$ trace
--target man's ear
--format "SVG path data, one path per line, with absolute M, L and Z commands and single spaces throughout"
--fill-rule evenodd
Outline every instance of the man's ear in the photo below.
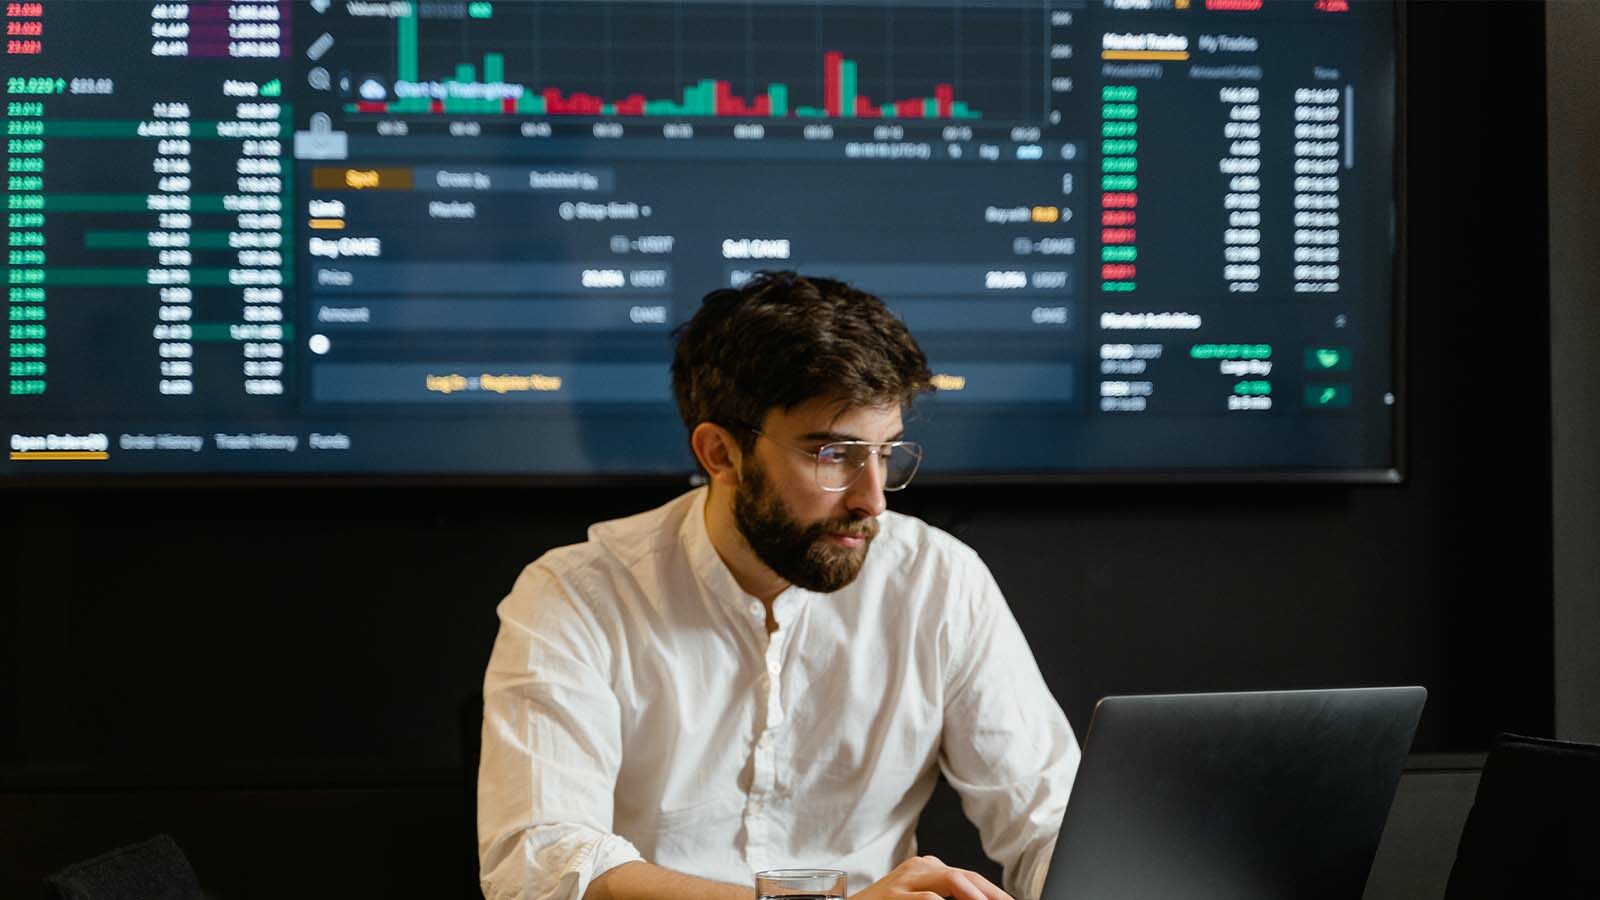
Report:
M 690 442 L 692 451 L 707 474 L 710 484 L 721 484 L 731 487 L 736 486 L 739 480 L 739 466 L 741 458 L 741 451 L 737 441 L 729 430 L 712 422 L 701 422 L 691 431 Z

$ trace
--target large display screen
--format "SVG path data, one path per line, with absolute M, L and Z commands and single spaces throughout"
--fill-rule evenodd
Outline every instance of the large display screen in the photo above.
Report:
M 671 332 L 709 292 L 770 268 L 841 278 L 885 298 L 928 353 L 937 384 L 908 420 L 930 475 L 1035 477 L 1179 475 L 1393 477 L 1397 461 L 1395 11 L 1389 4 L 1320 0 L 812 0 L 315 0 L 5 1 L 6 389 L 0 397 L 4 484 L 113 475 L 686 476 L 694 467 L 670 393 Z

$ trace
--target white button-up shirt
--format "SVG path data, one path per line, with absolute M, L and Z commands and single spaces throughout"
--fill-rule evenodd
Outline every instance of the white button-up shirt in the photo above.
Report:
M 1004 866 L 1004 887 L 1017 898 L 1038 897 L 1080 756 L 1077 741 L 989 571 L 968 546 L 917 519 L 886 511 L 857 580 L 829 595 L 790 586 L 773 602 L 777 631 L 767 634 L 765 606 L 740 588 L 708 539 L 702 488 L 648 513 L 592 526 L 587 543 L 552 550 L 526 568 L 498 609 L 501 625 L 484 680 L 485 715 L 478 792 L 478 834 L 482 887 L 489 900 L 579 900 L 598 874 L 635 859 L 711 880 L 750 884 L 756 871 L 801 865 L 844 869 L 853 894 L 916 853 L 915 825 L 942 769 L 980 832 L 985 852 Z

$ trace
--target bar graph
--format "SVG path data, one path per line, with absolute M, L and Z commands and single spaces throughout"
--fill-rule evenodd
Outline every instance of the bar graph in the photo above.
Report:
M 387 47 L 370 51 L 391 57 L 389 71 L 360 82 L 344 107 L 351 114 L 715 118 L 817 120 L 1031 121 L 1040 117 L 1044 96 L 1038 73 L 1043 28 L 1036 23 L 1037 7 L 984 7 L 963 17 L 959 6 L 914 7 L 888 0 L 874 13 L 870 4 L 791 6 L 747 3 L 749 18 L 767 21 L 776 9 L 801 26 L 810 15 L 819 23 L 808 35 L 793 27 L 779 41 L 752 28 L 743 36 L 724 21 L 737 18 L 738 4 L 606 3 L 498 5 L 495 19 L 454 24 L 449 40 L 428 36 L 445 28 L 414 6 L 393 17 Z M 651 35 L 674 35 L 670 60 L 660 38 L 649 44 L 614 22 L 643 20 Z M 696 15 L 719 15 L 712 38 L 694 32 Z M 597 22 L 596 8 L 612 18 Z

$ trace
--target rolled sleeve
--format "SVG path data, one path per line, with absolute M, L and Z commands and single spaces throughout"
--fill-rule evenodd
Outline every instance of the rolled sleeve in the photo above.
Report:
M 945 776 L 961 797 L 964 813 L 978 827 L 985 853 L 1004 867 L 1004 890 L 1021 900 L 1039 898 L 1080 757 L 1079 745 L 1062 710 L 1045 683 L 1027 641 L 988 570 L 974 559 L 971 575 L 963 580 L 967 614 L 964 645 L 948 683 L 940 764 Z
M 525 570 L 499 608 L 500 627 L 485 675 L 482 744 L 478 784 L 478 838 L 481 888 L 490 900 L 580 900 L 595 877 L 616 866 L 643 858 L 633 844 L 612 832 L 614 793 L 621 756 L 620 709 L 608 677 L 610 650 L 590 611 L 554 573 L 537 563 Z

